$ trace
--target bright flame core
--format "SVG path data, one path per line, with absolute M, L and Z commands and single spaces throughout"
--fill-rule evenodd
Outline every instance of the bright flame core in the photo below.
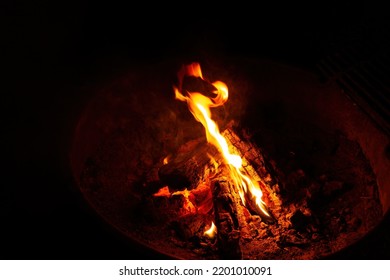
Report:
M 209 229 L 204 232 L 204 235 L 209 237 L 210 238 L 214 238 L 215 234 L 216 236 L 217 230 L 217 229 L 213 221 Z
M 228 89 L 225 83 L 218 81 L 211 83 L 216 89 L 213 93 L 217 96 L 213 97 L 208 97 L 198 92 L 192 92 L 186 91 L 186 96 L 182 92 L 182 87 L 184 76 L 190 76 L 204 80 L 199 63 L 193 63 L 182 67 L 178 74 L 178 87 L 174 87 L 175 96 L 178 100 L 187 102 L 189 109 L 197 121 L 201 123 L 204 127 L 206 132 L 207 141 L 215 146 L 222 153 L 223 157 L 228 165 L 230 170 L 230 175 L 238 189 L 244 206 L 246 203 L 245 195 L 249 196 L 266 216 L 270 216 L 266 209 L 264 201 L 262 199 L 263 194 L 258 183 L 250 178 L 246 171 L 242 166 L 242 158 L 238 155 L 230 153 L 228 144 L 225 138 L 222 136 L 216 123 L 212 120 L 210 108 L 221 106 L 228 100 Z

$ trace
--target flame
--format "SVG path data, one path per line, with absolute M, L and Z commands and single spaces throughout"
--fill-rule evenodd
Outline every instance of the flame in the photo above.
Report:
M 158 197 L 170 197 L 180 195 L 184 198 L 182 207 L 178 213 L 180 217 L 182 217 L 190 214 L 194 214 L 198 212 L 198 208 L 194 205 L 191 198 L 189 197 L 193 194 L 189 191 L 187 189 L 181 190 L 183 191 L 178 191 L 171 193 L 168 186 L 164 186 L 155 193 L 154 192 L 153 196 Z
M 187 187 L 186 189 L 172 193 L 172 196 L 177 195 L 181 195 L 185 198 L 184 199 L 183 205 L 179 212 L 179 216 L 185 216 L 189 214 L 195 214 L 197 211 L 197 209 L 190 199 L 191 192 L 187 190 Z
M 221 106 L 228 100 L 228 89 L 225 83 L 218 81 L 211 83 L 215 88 L 214 92 L 215 96 L 213 97 L 208 97 L 198 92 L 192 92 L 186 91 L 186 96 L 182 92 L 182 87 L 184 76 L 190 76 L 204 80 L 199 63 L 191 63 L 193 64 L 185 65 L 178 73 L 178 87 L 174 87 L 175 97 L 179 100 L 187 103 L 189 109 L 197 121 L 203 125 L 206 133 L 207 141 L 219 149 L 229 167 L 231 177 L 235 184 L 238 188 L 241 199 L 244 205 L 246 205 L 246 196 L 256 203 L 257 207 L 267 216 L 270 217 L 270 216 L 265 207 L 265 203 L 262 199 L 263 194 L 258 183 L 251 179 L 242 165 L 242 158 L 238 155 L 230 153 L 228 144 L 225 138 L 222 136 L 216 123 L 212 120 L 210 108 Z
M 204 235 L 207 236 L 212 239 L 216 235 L 217 231 L 217 229 L 213 221 L 209 229 L 204 232 Z
M 163 197 L 161 196 L 170 197 L 171 195 L 171 194 L 168 186 L 166 186 L 162 187 L 161 189 L 159 189 L 157 193 L 153 194 L 153 196 L 158 197 Z
M 211 190 L 209 182 L 205 182 L 198 185 L 195 189 L 191 190 L 191 192 L 194 196 L 197 208 L 197 213 L 200 214 L 206 214 L 210 213 L 213 209 L 213 203 Z

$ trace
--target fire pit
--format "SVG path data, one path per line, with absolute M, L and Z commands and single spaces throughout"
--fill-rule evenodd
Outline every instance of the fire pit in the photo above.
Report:
M 88 102 L 75 130 L 73 148 L 70 156 L 75 179 L 86 200 L 106 222 L 131 239 L 168 256 L 180 259 L 314 259 L 323 258 L 341 250 L 358 241 L 377 226 L 390 207 L 389 160 L 384 151 L 389 139 L 335 86 L 321 84 L 314 74 L 304 70 L 266 60 L 234 59 L 224 62 L 208 59 L 199 64 L 168 62 L 130 71 L 122 77 L 109 83 Z

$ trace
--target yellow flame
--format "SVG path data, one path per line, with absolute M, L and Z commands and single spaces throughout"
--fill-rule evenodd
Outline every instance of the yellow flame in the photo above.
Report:
M 195 214 L 197 212 L 197 208 L 194 205 L 189 198 L 191 193 L 187 188 L 186 189 L 172 193 L 172 196 L 178 195 L 182 195 L 184 198 L 182 209 L 180 209 L 179 214 L 179 216 L 183 216 L 193 213 L 191 214 Z
M 216 235 L 217 231 L 217 229 L 214 223 L 212 221 L 212 223 L 209 229 L 204 232 L 204 235 L 207 236 L 212 239 Z
M 264 201 L 262 199 L 263 194 L 258 183 L 250 178 L 246 171 L 242 166 L 242 158 L 238 155 L 230 153 L 228 144 L 225 138 L 222 136 L 216 123 L 212 120 L 210 108 L 223 105 L 228 100 L 228 89 L 225 83 L 218 81 L 211 83 L 217 89 L 214 91 L 215 97 L 208 97 L 198 92 L 190 92 L 186 91 L 186 96 L 181 92 L 183 79 L 186 76 L 198 77 L 203 79 L 203 77 L 199 63 L 194 63 L 185 66 L 178 72 L 179 83 L 179 87 L 174 87 L 175 96 L 178 100 L 187 102 L 189 109 L 197 121 L 201 123 L 204 127 L 206 132 L 207 141 L 219 149 L 230 168 L 230 174 L 236 186 L 238 187 L 241 198 L 245 206 L 246 203 L 245 194 L 255 201 L 256 205 L 260 208 L 262 212 L 268 216 L 270 216 L 266 210 Z

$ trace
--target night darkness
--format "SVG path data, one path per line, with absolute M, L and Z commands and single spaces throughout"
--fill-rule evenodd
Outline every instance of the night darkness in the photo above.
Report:
M 48 1 L 7 1 L 1 4 L 1 17 L 4 21 L 1 42 L 5 49 L 2 53 L 5 71 L 2 94 L 3 116 L 2 137 L 3 143 L 2 186 L 0 190 L 0 213 L 1 259 L 163 259 L 168 257 L 159 255 L 132 242 L 105 224 L 85 202 L 74 183 L 68 162 L 68 153 L 74 127 L 81 111 L 89 96 L 83 89 L 92 87 L 123 72 L 131 65 L 150 64 L 179 57 L 197 57 L 206 52 L 226 56 L 245 55 L 272 59 L 308 69 L 314 69 L 315 64 L 329 52 L 348 41 L 343 39 L 370 40 L 370 36 L 389 36 L 389 24 L 385 9 L 358 4 L 333 6 L 318 3 L 314 6 L 267 7 L 262 3 L 236 6 L 228 3 L 221 11 L 206 4 L 194 2 L 187 6 L 158 8 L 153 6 L 141 8 L 134 4 L 121 5 L 110 2 L 98 4 L 94 2 L 82 1 L 55 3 Z M 390 255 L 389 230 L 383 225 L 359 244 L 334 257 L 342 259 L 388 259 Z

